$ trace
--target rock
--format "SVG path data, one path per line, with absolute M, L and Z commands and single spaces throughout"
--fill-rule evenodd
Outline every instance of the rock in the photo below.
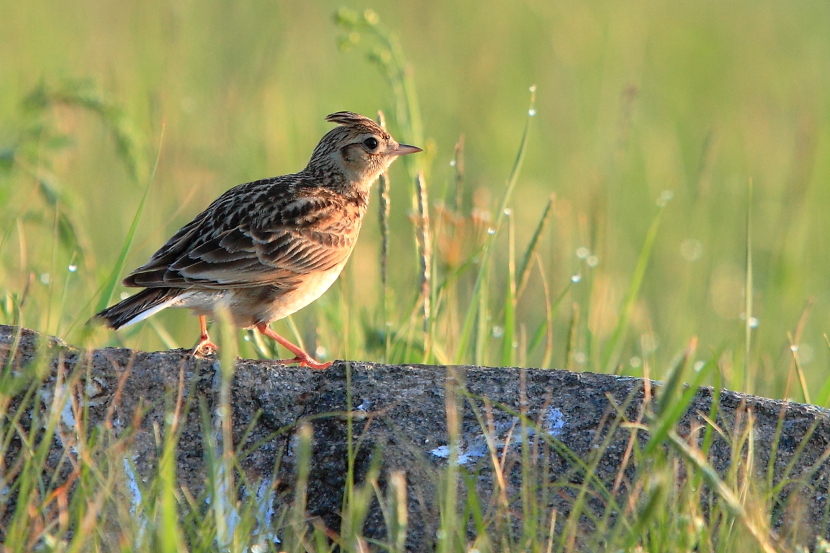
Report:
M 396 366 L 359 362 L 338 362 L 325 372 L 288 366 L 266 361 L 238 360 L 230 387 L 234 449 L 245 453 L 240 462 L 254 494 L 273 499 L 274 512 L 293 501 L 299 451 L 298 428 L 307 421 L 313 430 L 307 512 L 335 531 L 339 529 L 348 468 L 347 424 L 350 418 L 355 439 L 354 475 L 359 486 L 375 462 L 379 464 L 378 483 L 383 491 L 393 471 L 405 471 L 409 516 L 407 551 L 433 551 L 439 520 L 440 477 L 450 459 L 447 406 L 457 406 L 459 446 L 455 455 L 461 471 L 472 476 L 480 503 L 490 501 L 495 479 L 486 429 L 503 463 L 509 501 L 518 502 L 523 478 L 521 445 L 524 431 L 537 490 L 547 493 L 543 503 L 558 510 L 558 528 L 565 521 L 584 474 L 579 461 L 594 461 L 601 484 L 621 498 L 632 489 L 636 470 L 630 450 L 632 431 L 619 423 L 643 420 L 643 403 L 660 385 L 633 378 L 555 370 L 407 365 Z M 91 422 L 123 433 L 137 420 L 140 428 L 131 442 L 131 455 L 139 475 L 151 475 L 158 460 L 157 432 L 166 428 L 167 417 L 179 404 L 181 433 L 176 454 L 178 479 L 196 497 L 208 492 L 205 453 L 223 447 L 218 416 L 221 384 L 218 360 L 194 358 L 185 350 L 145 353 L 124 349 L 80 350 L 28 330 L 0 325 L 0 365 L 20 371 L 40 355 L 49 360 L 49 373 L 43 376 L 44 398 L 54 397 L 73 374 L 84 384 L 72 387 L 81 404 L 87 405 Z M 751 420 L 752 470 L 762 483 L 769 465 L 773 467 L 775 483 L 787 478 L 773 527 L 788 540 L 812 545 L 817 535 L 827 536 L 827 493 L 830 420 L 825 409 L 721 391 L 716 421 L 726 435 L 740 436 Z M 711 388 L 700 388 L 675 429 L 677 434 L 699 444 L 716 394 Z M 751 465 L 732 458 L 733 445 L 715 432 L 707 461 L 723 475 L 738 461 L 744 471 Z M 364 523 L 364 536 L 386 540 L 387 526 L 375 500 Z M 59 465 L 68 455 L 56 440 L 52 459 Z M 592 493 L 590 508 L 602 514 L 606 506 Z M 649 436 L 640 431 L 635 444 L 643 447 Z M 519 412 L 535 423 L 522 429 Z M 210 421 L 206 429 L 200 406 L 204 405 Z M 584 516 L 580 523 L 589 531 L 593 523 Z M 571 482 L 575 486 L 551 488 L 552 484 Z

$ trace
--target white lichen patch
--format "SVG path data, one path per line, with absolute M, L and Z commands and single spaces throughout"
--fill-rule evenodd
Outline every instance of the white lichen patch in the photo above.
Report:
M 545 430 L 551 437 L 558 438 L 562 435 L 565 424 L 565 417 L 559 408 L 548 407 L 544 419 Z
M 137 532 L 134 545 L 137 547 L 144 543 L 147 529 L 147 520 L 143 513 L 142 505 L 143 499 L 143 495 L 139 486 L 134 464 L 135 455 L 132 460 L 127 457 L 123 458 L 123 467 L 130 503 L 130 513 L 137 521 Z
M 268 543 L 277 544 L 282 543 L 274 531 L 273 533 L 273 519 L 275 514 L 275 510 L 273 504 L 273 481 L 263 480 L 260 484 L 257 490 L 255 500 L 256 507 L 255 514 L 257 522 L 257 528 L 259 532 L 257 543 L 250 547 L 252 552 L 260 551 L 264 552 L 269 550 Z
M 533 425 L 528 425 L 522 430 L 521 420 L 517 417 L 493 423 L 493 427 L 487 433 L 481 432 L 463 432 L 456 454 L 456 464 L 465 465 L 488 455 L 489 451 L 493 449 L 500 454 L 506 447 L 511 448 L 523 444 L 523 435 L 529 437 L 537 435 L 537 427 Z M 559 438 L 562 434 L 566 423 L 564 413 L 558 408 L 548 407 L 541 421 L 541 430 L 550 437 Z M 447 459 L 451 457 L 451 446 L 444 445 L 430 450 L 430 454 L 438 458 Z

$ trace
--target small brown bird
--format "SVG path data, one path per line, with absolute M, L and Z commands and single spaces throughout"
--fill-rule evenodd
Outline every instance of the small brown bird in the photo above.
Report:
M 306 168 L 297 173 L 242 184 L 227 191 L 164 244 L 146 264 L 133 271 L 122 283 L 129 287 L 144 287 L 141 291 L 94 316 L 114 330 L 138 322 L 168 307 L 187 307 L 199 316 L 201 333 L 195 352 L 214 345 L 208 336 L 206 320 L 220 305 L 227 309 L 235 326 L 257 329 L 289 350 L 296 357 L 282 361 L 318 369 L 328 368 L 332 363 L 320 363 L 300 348 L 274 332 L 268 325 L 297 311 L 320 297 L 338 277 L 354 247 L 368 203 L 371 186 L 398 156 L 423 151 L 417 147 L 398 143 L 381 127 L 370 119 L 351 112 L 338 112 L 328 116 L 326 120 L 340 125 L 327 133 L 316 147 Z

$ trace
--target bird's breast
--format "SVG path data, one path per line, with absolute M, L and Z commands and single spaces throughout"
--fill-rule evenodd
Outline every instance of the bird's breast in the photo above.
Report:
M 326 292 L 337 279 L 345 265 L 345 261 L 328 270 L 306 274 L 296 286 L 288 290 L 280 291 L 273 300 L 270 306 L 262 316 L 269 322 L 281 319 L 292 314 L 313 302 Z

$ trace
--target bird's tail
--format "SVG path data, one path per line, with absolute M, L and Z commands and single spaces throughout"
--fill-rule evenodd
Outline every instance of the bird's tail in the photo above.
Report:
M 147 288 L 100 312 L 93 317 L 90 322 L 100 322 L 113 329 L 118 329 L 140 321 L 177 302 L 184 290 L 172 288 Z

